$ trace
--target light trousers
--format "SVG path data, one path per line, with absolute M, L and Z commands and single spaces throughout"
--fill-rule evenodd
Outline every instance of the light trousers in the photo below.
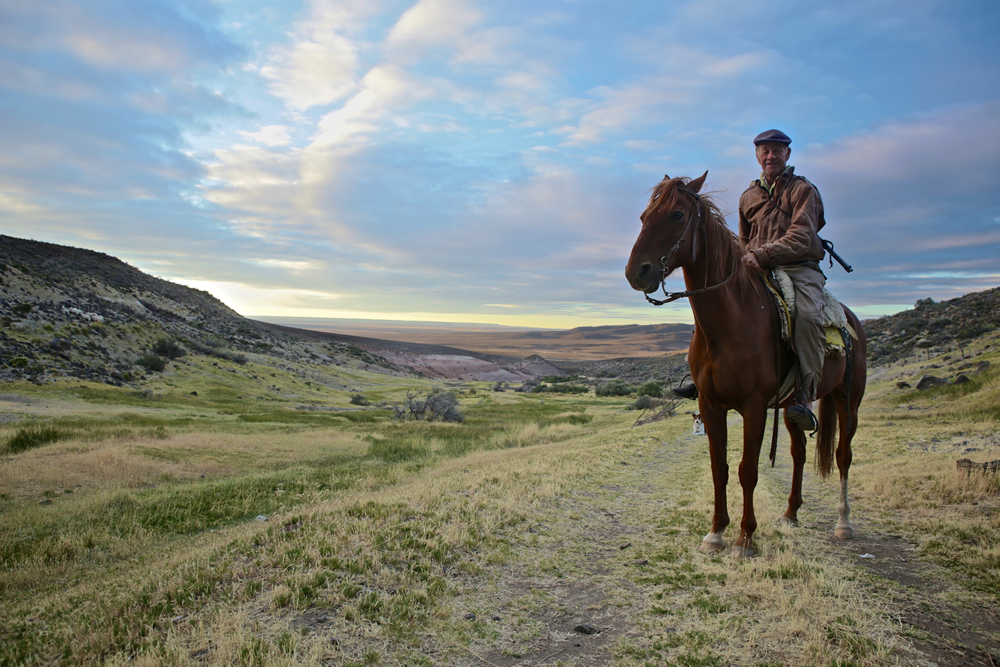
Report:
M 824 305 L 824 288 L 826 279 L 823 273 L 812 268 L 801 266 L 783 266 L 782 269 L 787 273 L 793 284 L 796 302 L 796 311 L 794 327 L 793 343 L 798 363 L 799 388 L 803 391 L 807 400 L 815 400 L 817 388 L 822 375 L 826 350 L 825 328 L 822 321 L 822 313 Z

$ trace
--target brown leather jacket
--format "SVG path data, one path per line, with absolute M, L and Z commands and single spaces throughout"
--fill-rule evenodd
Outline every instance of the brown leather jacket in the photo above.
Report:
M 824 252 L 818 234 L 825 224 L 823 204 L 820 194 L 816 187 L 805 178 L 794 174 L 794 167 L 790 168 L 779 177 L 771 195 L 761 184 L 759 179 L 754 181 L 740 197 L 739 208 L 739 232 L 740 240 L 748 250 L 754 252 L 761 266 L 767 268 L 792 264 L 819 262 L 824 258 Z

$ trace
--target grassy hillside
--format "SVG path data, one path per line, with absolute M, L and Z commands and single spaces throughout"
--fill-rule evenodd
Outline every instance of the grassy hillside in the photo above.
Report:
M 896 386 L 927 371 L 916 364 L 875 367 L 856 442 L 852 492 L 858 540 L 831 541 L 838 485 L 808 473 L 801 528 L 778 527 L 791 472 L 785 443 L 775 470 L 765 469 L 757 492 L 760 558 L 741 562 L 696 551 L 710 523 L 711 483 L 705 439 L 689 435 L 689 416 L 631 429 L 630 399 L 574 395 L 493 393 L 488 383 L 465 385 L 459 398 L 465 423 L 399 422 L 378 408 L 350 409 L 349 390 L 304 386 L 296 374 L 271 366 L 262 389 L 260 365 L 181 359 L 147 393 L 100 384 L 7 382 L 0 398 L 0 628 L 0 664 L 483 665 L 545 664 L 686 665 L 969 664 L 1000 656 L 994 620 L 1000 610 L 1000 508 L 996 478 L 960 476 L 955 458 L 1000 459 L 996 337 L 972 340 L 966 353 L 993 366 L 967 383 L 920 392 Z M 364 385 L 371 400 L 392 402 L 431 385 L 425 381 L 337 367 L 339 386 Z M 734 473 L 729 510 L 737 522 L 742 502 Z M 739 419 L 731 422 L 731 465 L 738 463 Z M 592 636 L 573 631 L 581 623 L 600 631 Z M 311 391 L 325 398 L 307 404 Z

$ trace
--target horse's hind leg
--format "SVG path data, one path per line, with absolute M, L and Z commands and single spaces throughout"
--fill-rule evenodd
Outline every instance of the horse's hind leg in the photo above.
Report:
M 725 549 L 723 533 L 730 522 L 727 506 L 726 489 L 728 479 L 726 410 L 713 407 L 703 399 L 700 403 L 700 409 L 709 442 L 711 466 L 714 490 L 714 511 L 711 531 L 703 538 L 700 551 L 708 553 Z
M 840 496 L 838 504 L 838 521 L 834 533 L 835 537 L 842 539 L 851 539 L 854 535 L 854 531 L 850 521 L 851 510 L 848 497 L 848 474 L 852 459 L 852 441 L 857 428 L 857 406 L 846 405 L 843 400 L 836 400 L 839 424 L 839 440 L 836 452 L 836 460 L 840 476 Z
M 801 429 L 786 418 L 785 423 L 791 439 L 791 454 L 793 462 L 793 470 L 792 481 L 787 510 L 779 519 L 779 524 L 794 526 L 798 526 L 797 511 L 803 505 L 802 494 L 802 486 L 807 442 L 805 434 Z

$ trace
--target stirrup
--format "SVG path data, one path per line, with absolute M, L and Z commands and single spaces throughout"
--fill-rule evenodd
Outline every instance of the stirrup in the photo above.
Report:
M 795 404 L 786 408 L 786 417 L 794 424 L 803 431 L 812 434 L 818 429 L 818 423 L 813 411 L 803 405 Z
M 697 386 L 692 383 L 691 384 L 680 386 L 671 390 L 674 395 L 683 398 L 691 400 L 696 400 L 699 394 Z

